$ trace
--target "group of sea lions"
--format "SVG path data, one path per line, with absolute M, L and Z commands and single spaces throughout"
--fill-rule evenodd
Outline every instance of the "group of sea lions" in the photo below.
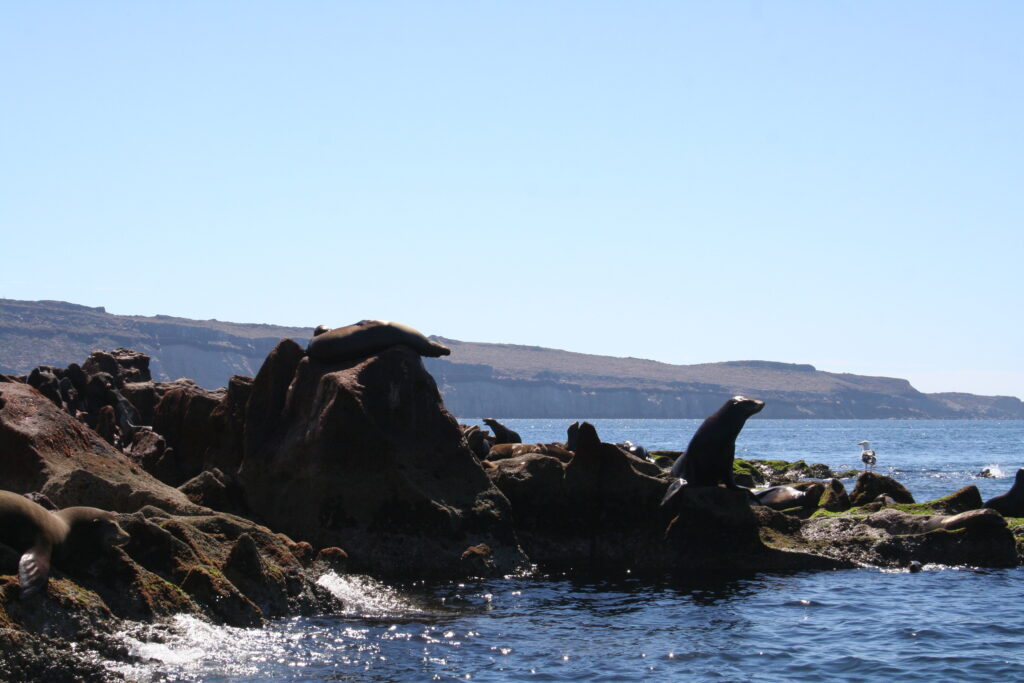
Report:
M 22 495 L 0 489 L 0 541 L 20 554 L 18 573 L 22 600 L 45 589 L 53 565 L 70 561 L 83 550 L 127 543 L 129 535 L 120 527 L 114 513 L 90 507 L 73 507 L 52 511 Z M 670 470 L 673 480 L 661 503 L 665 505 L 684 487 L 719 486 L 746 491 L 752 503 L 788 508 L 810 493 L 782 485 L 753 492 L 738 485 L 733 478 L 735 442 L 747 419 L 761 411 L 765 402 L 736 395 L 700 424 L 682 455 L 675 462 Z M 448 348 L 408 326 L 388 321 L 364 320 L 352 325 L 334 329 L 318 326 L 305 352 L 312 359 L 326 364 L 365 357 L 399 344 L 411 348 L 422 356 L 435 357 L 451 354 Z M 519 434 L 492 418 L 485 418 L 486 431 L 477 426 L 463 427 L 463 433 L 470 448 L 484 462 L 535 452 L 569 460 L 581 449 L 592 449 L 596 446 L 612 448 L 653 467 L 646 449 L 631 443 L 601 444 L 592 424 L 576 422 L 568 427 L 566 443 L 523 444 Z M 1010 517 L 1024 517 L 1024 468 L 1019 469 L 1011 491 L 988 500 L 984 506 Z

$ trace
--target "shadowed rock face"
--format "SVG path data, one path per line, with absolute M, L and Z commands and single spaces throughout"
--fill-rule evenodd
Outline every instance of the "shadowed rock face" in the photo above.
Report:
M 452 576 L 460 573 L 461 554 L 470 546 L 485 543 L 493 549 L 497 570 L 508 570 L 525 560 L 515 538 L 507 499 L 493 486 L 468 447 L 454 418 L 444 409 L 437 388 L 415 351 L 398 345 L 369 358 L 326 364 L 296 354 L 292 341 L 279 343 L 254 380 L 247 409 L 244 458 L 239 474 L 251 510 L 272 527 L 318 546 L 340 546 L 348 552 L 350 567 L 390 576 Z

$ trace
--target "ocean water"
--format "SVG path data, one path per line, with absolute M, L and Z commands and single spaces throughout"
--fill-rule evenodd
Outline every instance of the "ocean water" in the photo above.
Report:
M 929 566 L 921 574 L 875 569 L 723 576 L 675 576 L 656 581 L 622 577 L 515 576 L 461 583 L 386 585 L 366 577 L 325 575 L 320 582 L 346 601 L 343 615 L 278 620 L 261 629 L 221 628 L 187 616 L 156 625 L 129 624 L 121 636 L 139 661 L 107 665 L 135 681 L 509 681 L 532 680 L 638 681 L 655 680 L 1024 680 L 1024 570 Z M 858 441 L 869 439 L 878 456 L 877 470 L 899 479 L 921 501 L 941 496 L 969 483 L 977 485 L 985 498 L 1007 491 L 1024 459 L 1024 421 L 888 421 L 756 420 L 749 421 L 737 443 L 739 457 L 823 462 L 838 470 L 860 467 Z M 652 449 L 682 450 L 700 421 L 695 420 L 593 420 L 604 441 L 630 440 Z M 526 442 L 563 440 L 568 420 L 507 420 Z M 995 479 L 976 476 L 986 466 L 1001 475 Z

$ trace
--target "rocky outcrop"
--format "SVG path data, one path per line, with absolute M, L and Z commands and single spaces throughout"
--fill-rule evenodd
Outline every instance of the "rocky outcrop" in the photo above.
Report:
M 518 537 L 528 556 L 544 568 L 579 571 L 656 573 L 669 571 L 744 570 L 755 568 L 833 568 L 842 565 L 832 560 L 768 547 L 760 541 L 757 519 L 744 492 L 710 487 L 685 487 L 667 507 L 660 504 L 669 483 L 654 464 L 635 457 L 612 444 L 601 443 L 593 426 L 584 422 L 580 427 L 576 453 L 567 463 L 548 455 L 529 453 L 496 460 L 487 474 L 511 501 Z
M 120 512 L 134 511 L 145 505 L 154 505 L 175 513 L 203 512 L 180 492 L 152 478 L 126 456 L 100 437 L 97 433 L 73 418 L 32 386 L 18 383 L 0 383 L 0 478 L 5 489 L 17 492 L 41 491 L 59 506 L 87 505 Z
M 905 567 L 912 561 L 953 566 L 1012 567 L 1019 563 L 1014 537 L 1003 518 L 993 510 L 974 510 L 950 516 L 940 515 L 915 515 L 892 507 L 865 516 L 857 515 L 815 518 L 805 522 L 799 533 L 799 538 L 813 545 L 819 554 L 864 565 Z
M 74 642 L 117 658 L 125 656 L 112 636 L 120 619 L 149 620 L 183 612 L 238 626 L 259 625 L 264 619 L 289 614 L 321 612 L 340 608 L 335 598 L 315 583 L 316 574 L 308 570 L 315 555 L 310 544 L 297 543 L 254 522 L 196 504 L 183 493 L 154 479 L 129 458 L 27 383 L 0 382 L 0 479 L 5 489 L 28 495 L 42 504 L 59 507 L 83 505 L 118 511 L 118 522 L 131 536 L 125 547 L 81 547 L 56 559 L 46 591 L 24 598 L 17 579 L 19 551 L 0 545 L 0 680 L 106 680 L 107 675 L 66 643 Z M 208 502 L 209 488 L 196 485 L 187 491 L 200 493 L 200 502 Z M 227 489 L 228 478 L 210 475 Z M 321 549 L 318 556 L 331 557 L 330 549 Z
M 453 576 L 464 572 L 459 559 L 467 548 L 485 542 L 492 550 L 496 569 L 507 570 L 525 562 L 513 529 L 508 500 L 492 485 L 463 438 L 455 420 L 444 408 L 435 385 L 416 352 L 404 346 L 393 347 L 367 358 L 326 365 L 302 356 L 295 343 L 285 339 L 271 353 L 253 383 L 247 409 L 244 458 L 239 473 L 250 509 L 270 526 L 315 545 L 337 545 L 347 551 L 351 568 L 390 577 Z

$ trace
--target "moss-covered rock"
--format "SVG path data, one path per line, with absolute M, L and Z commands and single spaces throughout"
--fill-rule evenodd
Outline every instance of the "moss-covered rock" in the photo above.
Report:
M 825 489 L 818 503 L 819 508 L 829 512 L 841 512 L 850 509 L 851 505 L 849 497 L 845 488 L 839 479 L 835 478 L 831 478 L 825 482 Z
M 850 495 L 850 502 L 853 507 L 860 506 L 871 502 L 883 495 L 890 496 L 896 503 L 907 504 L 915 503 L 913 496 L 903 485 L 890 477 L 869 471 L 861 473 L 858 478 L 854 488 Z

